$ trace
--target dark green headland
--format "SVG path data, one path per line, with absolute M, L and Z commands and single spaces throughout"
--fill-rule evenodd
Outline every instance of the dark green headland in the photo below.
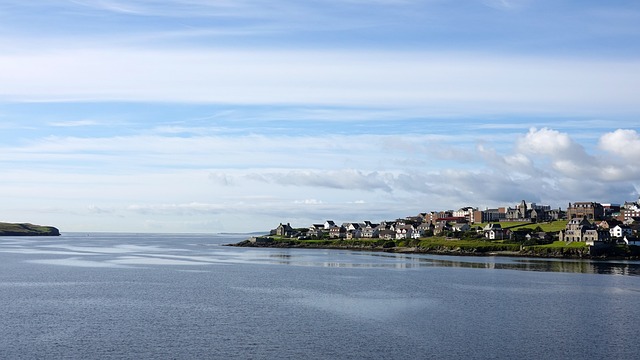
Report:
M 61 234 L 57 228 L 50 226 L 46 226 L 36 225 L 28 223 L 8 223 L 0 222 L 0 236 L 58 236 Z

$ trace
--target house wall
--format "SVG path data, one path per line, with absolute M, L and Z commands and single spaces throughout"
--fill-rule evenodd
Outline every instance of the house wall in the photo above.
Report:
M 604 220 L 604 209 L 602 205 L 598 203 L 592 202 L 578 202 L 571 204 L 570 202 L 566 212 L 568 219 L 581 218 L 585 217 L 589 220 Z
M 622 221 L 628 220 L 635 217 L 640 217 L 640 210 L 638 209 L 622 209 L 621 212 Z

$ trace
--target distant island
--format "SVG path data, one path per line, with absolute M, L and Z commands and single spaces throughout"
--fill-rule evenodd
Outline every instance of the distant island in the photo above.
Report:
M 58 236 L 61 234 L 57 228 L 50 226 L 46 226 L 36 225 L 28 223 L 10 223 L 0 222 L 0 236 Z

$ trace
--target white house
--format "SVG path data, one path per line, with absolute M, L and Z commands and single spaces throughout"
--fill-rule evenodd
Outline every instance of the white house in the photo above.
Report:
M 622 225 L 617 225 L 614 227 L 609 229 L 610 235 L 613 238 L 621 238 L 625 236 L 626 235 L 631 235 L 632 233 L 632 229 L 628 226 Z
M 504 239 L 505 235 L 504 230 L 501 226 L 500 224 L 494 223 L 488 223 L 483 229 L 484 234 L 486 238 L 493 240 L 500 239 Z
M 307 235 L 311 237 L 320 238 L 323 236 L 324 232 L 324 224 L 313 224 L 309 227 L 309 232 L 308 230 Z
M 411 225 L 404 225 L 396 228 L 396 239 L 415 239 L 419 238 L 419 232 L 415 231 L 414 227 Z
M 362 230 L 362 237 L 367 238 L 377 238 L 379 235 L 379 231 L 380 231 L 377 226 L 373 226 L 376 224 L 367 224 Z
M 324 224 L 324 228 L 325 230 L 329 230 L 335 226 L 336 226 L 335 222 L 331 220 L 327 220 Z

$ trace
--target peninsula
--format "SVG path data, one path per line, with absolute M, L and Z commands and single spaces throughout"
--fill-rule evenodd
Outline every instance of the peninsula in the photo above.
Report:
M 28 223 L 10 223 L 0 222 L 0 236 L 58 236 L 61 234 L 57 228 L 50 226 L 46 226 L 36 225 Z
M 421 253 L 454 255 L 525 256 L 529 257 L 601 259 L 640 259 L 640 240 L 637 236 L 640 229 L 640 200 L 622 205 L 587 202 L 570 203 L 565 211 L 542 205 L 527 204 L 524 200 L 514 207 L 480 210 L 470 207 L 453 210 L 425 213 L 389 221 L 374 223 L 368 221 L 337 224 L 332 220 L 302 228 L 294 228 L 288 223 L 281 223 L 267 235 L 254 237 L 233 245 L 245 247 L 312 248 L 378 251 L 405 253 Z

